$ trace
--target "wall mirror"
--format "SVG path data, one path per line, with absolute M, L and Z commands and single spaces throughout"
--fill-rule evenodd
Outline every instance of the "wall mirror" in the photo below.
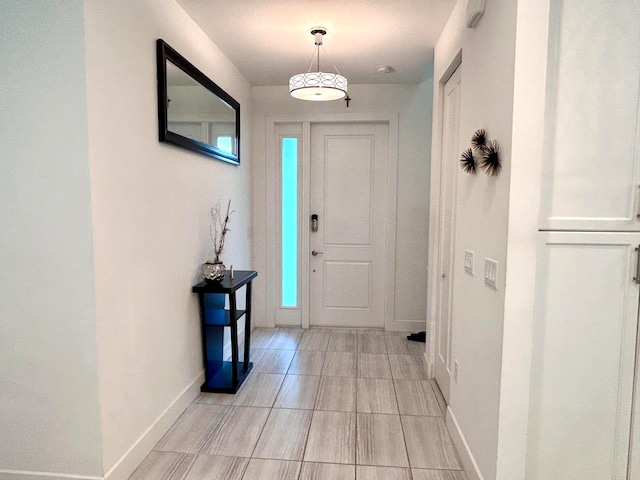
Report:
M 237 165 L 240 163 L 239 147 L 240 131 L 240 104 L 199 70 L 161 39 L 157 39 L 158 102 L 159 140 L 217 159 Z

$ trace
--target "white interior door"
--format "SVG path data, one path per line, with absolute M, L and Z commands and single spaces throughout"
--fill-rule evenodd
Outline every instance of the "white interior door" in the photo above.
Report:
M 318 229 L 310 233 L 310 326 L 384 328 L 385 293 L 386 231 L 388 145 L 388 123 L 342 124 L 315 124 L 311 125 L 310 213 L 318 216 Z
M 442 147 L 440 188 L 439 219 L 438 277 L 436 315 L 436 345 L 435 378 L 448 404 L 451 376 L 451 342 L 452 320 L 451 316 L 452 304 L 453 266 L 455 231 L 456 180 L 458 169 L 459 112 L 460 108 L 461 68 L 459 67 L 445 84 L 442 127 Z

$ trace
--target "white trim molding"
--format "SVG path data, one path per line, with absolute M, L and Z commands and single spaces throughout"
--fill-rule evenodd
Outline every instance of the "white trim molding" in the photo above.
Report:
M 437 328 L 436 323 L 438 303 L 438 295 L 439 275 L 438 268 L 440 244 L 440 221 L 439 214 L 441 205 L 442 144 L 443 129 L 442 120 L 444 109 L 444 92 L 445 84 L 457 69 L 462 66 L 462 50 L 458 50 L 440 79 L 434 79 L 434 94 L 433 99 L 431 169 L 430 174 L 429 226 L 427 281 L 427 312 L 426 316 L 427 346 L 427 353 L 429 364 L 435 366 L 436 352 L 436 338 Z
M 92 476 L 78 475 L 54 473 L 50 472 L 26 471 L 4 470 L 0 470 L 0 480 L 104 480 L 104 477 L 100 476 Z
M 459 456 L 468 480 L 485 480 L 485 479 L 481 472 L 456 419 L 449 405 L 446 414 L 446 423 L 447 429 Z
M 0 469 L 0 480 L 127 480 L 171 426 L 200 393 L 200 386 L 204 381 L 204 369 L 197 376 L 159 416 L 133 444 L 121 458 L 102 476 L 92 476 L 51 472 L 7 470 Z
M 266 151 L 264 179 L 265 183 L 265 225 L 276 225 L 277 215 L 277 183 L 276 160 L 277 146 L 275 142 L 278 124 L 296 123 L 302 125 L 302 156 L 298 171 L 301 177 L 300 214 L 303 223 L 309 216 L 309 198 L 310 178 L 309 174 L 311 125 L 318 123 L 366 123 L 383 122 L 388 123 L 389 135 L 387 182 L 388 201 L 386 211 L 388 225 L 386 238 L 385 283 L 386 288 L 385 307 L 385 329 L 391 331 L 407 331 L 407 321 L 395 318 L 395 287 L 398 161 L 399 137 L 399 114 L 394 112 L 373 112 L 367 113 L 289 114 L 266 116 L 265 133 Z M 257 260 L 264 265 L 266 290 L 266 298 L 265 327 L 277 327 L 276 312 L 278 307 L 276 286 L 278 270 L 276 262 L 277 258 L 277 228 L 266 228 L 264 233 L 266 258 Z M 300 302 L 302 328 L 309 328 L 309 278 L 308 265 L 304 262 L 300 262 L 301 283 Z M 301 258 L 309 258 L 309 229 L 301 228 L 299 252 Z M 419 320 L 414 325 L 424 325 Z
M 204 369 L 197 376 L 159 416 L 139 438 L 134 443 L 129 449 L 104 475 L 104 480 L 127 480 L 135 470 L 152 450 L 153 448 L 178 418 L 195 399 L 200 394 L 200 387 L 205 380 Z

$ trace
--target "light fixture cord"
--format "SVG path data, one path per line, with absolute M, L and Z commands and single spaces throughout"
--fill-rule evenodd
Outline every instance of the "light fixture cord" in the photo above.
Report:
M 319 70 L 319 48 L 320 47 L 316 46 L 313 51 L 311 59 L 307 73 L 310 73 L 313 65 L 314 57 L 316 56 L 316 52 L 317 50 L 318 60 L 318 72 Z
M 338 75 L 341 75 L 338 69 L 329 56 L 324 47 L 322 43 L 316 44 L 311 59 L 307 73 L 310 73 L 314 62 L 314 57 L 317 57 L 317 71 L 320 72 L 320 47 L 322 49 L 329 60 L 334 69 Z
M 326 51 L 322 45 L 321 44 L 322 49 L 325 53 L 331 64 L 338 75 L 341 75 L 335 64 L 333 62 Z M 320 71 L 319 68 L 319 51 L 318 54 L 318 71 Z

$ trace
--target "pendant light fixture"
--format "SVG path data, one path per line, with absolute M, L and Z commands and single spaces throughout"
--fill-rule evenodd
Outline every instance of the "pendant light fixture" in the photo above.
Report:
M 339 73 L 332 61 L 331 63 L 336 73 L 325 73 L 320 71 L 320 49 L 323 43 L 323 37 L 327 32 L 326 28 L 322 27 L 314 27 L 311 30 L 316 48 L 312 57 L 308 72 L 295 75 L 290 78 L 289 85 L 290 95 L 295 98 L 311 101 L 326 101 L 342 99 L 347 95 L 347 79 Z M 316 58 L 317 71 L 313 72 L 311 70 L 314 60 Z

